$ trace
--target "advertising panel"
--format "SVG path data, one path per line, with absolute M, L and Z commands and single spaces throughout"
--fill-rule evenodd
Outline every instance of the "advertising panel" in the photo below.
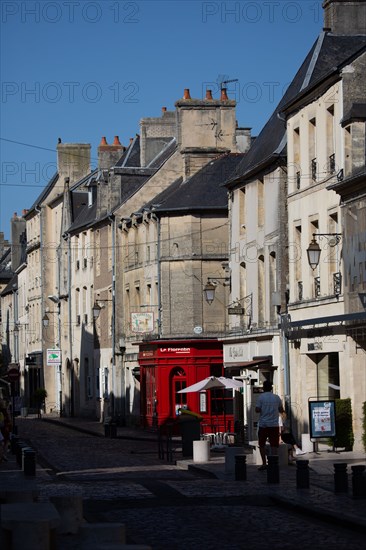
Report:
M 309 401 L 310 438 L 316 438 L 335 437 L 336 433 L 335 426 L 335 402 L 331 400 L 320 400 L 318 401 Z

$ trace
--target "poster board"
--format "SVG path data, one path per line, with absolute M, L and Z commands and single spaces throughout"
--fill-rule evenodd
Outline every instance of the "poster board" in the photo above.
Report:
M 335 423 L 335 400 L 315 400 L 313 401 L 309 401 L 309 410 L 310 438 L 335 438 L 336 434 Z

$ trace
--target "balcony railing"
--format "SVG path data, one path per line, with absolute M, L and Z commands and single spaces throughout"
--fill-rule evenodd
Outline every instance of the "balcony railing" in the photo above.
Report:
M 311 172 L 312 180 L 315 181 L 317 180 L 317 159 L 315 158 L 311 160 Z
M 300 189 L 301 183 L 301 173 L 299 170 L 296 174 L 296 188 L 299 189 Z
M 298 284 L 298 301 L 302 301 L 303 299 L 303 283 L 302 281 L 298 281 L 297 286 Z
M 340 272 L 335 272 L 337 273 L 333 273 L 333 285 L 334 295 L 338 296 L 341 294 L 342 290 L 342 276 Z
M 336 169 L 335 158 L 335 153 L 333 153 L 333 154 L 329 156 L 329 171 L 331 174 L 335 173 Z
M 320 296 L 320 277 L 315 277 L 314 280 L 314 290 L 315 298 L 321 297 Z

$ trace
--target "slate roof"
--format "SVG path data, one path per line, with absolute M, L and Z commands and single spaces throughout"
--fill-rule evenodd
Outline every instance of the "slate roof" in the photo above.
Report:
M 177 143 L 176 138 L 172 138 L 155 158 L 149 163 L 148 167 L 151 168 L 159 168 L 173 153 L 176 149 L 177 147 Z
M 127 148 L 119 160 L 116 164 L 116 167 L 140 167 L 140 137 L 137 133 L 133 141 Z
M 11 279 L 7 285 L 3 290 L 1 293 L 1 296 L 4 296 L 18 289 L 18 275 L 16 274 L 12 274 L 12 278 Z
M 142 188 L 147 181 L 157 172 L 175 151 L 177 147 L 176 139 L 174 137 L 151 162 L 147 167 L 130 167 L 128 161 L 124 167 L 117 163 L 115 172 L 121 179 L 121 201 L 117 208 L 135 194 L 138 190 Z
M 353 103 L 351 108 L 350 109 L 345 115 L 341 122 L 343 127 L 354 121 L 365 121 L 366 119 L 366 103 Z
M 254 142 L 243 161 L 239 164 L 232 179 L 226 183 L 229 188 L 251 177 L 257 172 L 263 169 L 277 158 L 286 155 L 286 127 L 283 115 L 284 109 L 301 96 L 305 94 L 321 81 L 338 71 L 340 67 L 360 53 L 366 44 L 366 36 L 340 36 L 327 33 L 322 33 L 314 44 L 274 112 Z
M 191 177 L 184 181 L 181 177 L 174 182 L 165 190 L 144 206 L 144 209 L 153 209 L 157 212 L 220 210 L 227 210 L 228 202 L 227 191 L 223 184 L 232 174 L 235 169 L 245 156 L 245 154 L 234 154 L 230 153 L 221 156 L 211 161 L 195 174 Z
M 8 271 L 10 270 L 11 260 L 11 249 L 9 246 L 8 248 L 4 250 L 2 255 L 0 257 L 0 271 L 6 270 Z
M 52 177 L 47 185 L 40 194 L 37 198 L 24 217 L 26 218 L 35 210 L 36 206 L 43 202 L 51 191 L 57 182 L 59 178 L 59 174 L 55 173 Z
M 96 220 L 96 215 L 97 205 L 96 201 L 92 206 L 88 207 L 88 205 L 84 203 L 80 207 L 79 213 L 70 226 L 68 231 L 71 233 L 74 232 L 82 227 L 86 227 L 91 224 Z

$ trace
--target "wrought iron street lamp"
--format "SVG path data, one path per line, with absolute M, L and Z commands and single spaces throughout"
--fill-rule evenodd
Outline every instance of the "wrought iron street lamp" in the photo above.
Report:
M 98 303 L 95 302 L 92 309 L 93 317 L 95 320 L 98 319 L 102 308 L 101 307 Z
M 321 250 L 320 246 L 316 240 L 316 238 L 323 239 L 321 238 L 326 238 L 328 242 L 328 246 L 333 247 L 337 246 L 341 242 L 342 235 L 338 233 L 330 233 L 326 234 L 322 233 L 313 233 L 313 237 L 308 247 L 307 252 L 308 262 L 311 268 L 315 270 L 318 265 L 320 260 Z
M 211 305 L 214 300 L 215 296 L 216 286 L 217 288 L 218 281 L 222 280 L 224 281 L 223 286 L 227 286 L 229 285 L 231 280 L 230 277 L 208 277 L 207 282 L 203 290 L 205 299 L 208 304 Z
M 42 319 L 42 323 L 45 328 L 47 328 L 49 325 L 49 318 L 47 314 L 45 313 Z

